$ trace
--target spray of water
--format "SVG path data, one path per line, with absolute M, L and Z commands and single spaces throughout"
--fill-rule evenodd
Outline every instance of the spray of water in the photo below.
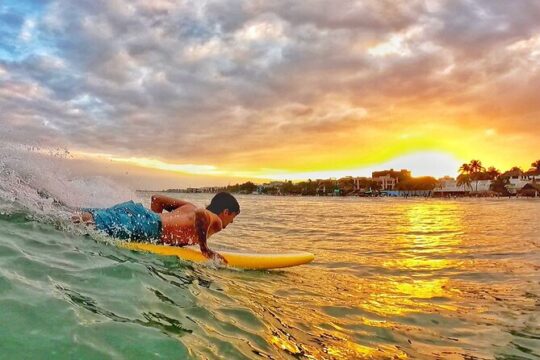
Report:
M 134 191 L 107 178 L 98 176 L 92 177 L 80 177 L 71 173 L 67 164 L 73 159 L 67 149 L 44 149 L 39 147 L 8 144 L 0 144 L 0 213 L 24 212 L 30 216 L 45 220 L 69 218 L 78 207 L 106 207 L 118 202 L 137 198 Z

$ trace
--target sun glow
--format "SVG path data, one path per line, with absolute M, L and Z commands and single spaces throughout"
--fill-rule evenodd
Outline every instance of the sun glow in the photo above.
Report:
M 371 176 L 372 171 L 387 169 L 407 169 L 411 171 L 413 176 L 432 176 L 436 177 L 451 176 L 455 176 L 461 162 L 453 156 L 447 153 L 437 152 L 418 152 L 402 156 L 397 157 L 387 161 L 375 163 L 360 167 L 342 170 L 328 170 L 308 172 L 294 172 L 290 171 L 278 172 L 279 171 L 265 173 L 262 177 L 283 180 L 287 179 L 290 180 L 337 178 L 349 176 L 363 176 L 367 177 Z
M 355 176 L 369 177 L 373 171 L 387 169 L 406 169 L 411 170 L 413 176 L 428 176 L 441 177 L 447 175 L 454 176 L 461 162 L 450 154 L 439 152 L 418 152 L 394 158 L 390 160 L 349 169 L 325 170 L 302 172 L 298 172 L 288 169 L 268 169 L 250 170 L 221 168 L 215 165 L 205 164 L 173 163 L 161 160 L 143 157 L 124 157 L 111 154 L 80 152 L 76 151 L 70 153 L 74 158 L 83 159 L 90 159 L 136 166 L 142 168 L 194 175 L 231 177 L 271 180 L 289 180 L 296 181 L 312 179 L 339 178 L 349 176 Z

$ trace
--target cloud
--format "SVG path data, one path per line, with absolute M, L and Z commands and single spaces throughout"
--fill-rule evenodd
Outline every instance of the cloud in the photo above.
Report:
M 82 2 L 60 1 L 9 3 L 0 8 L 0 37 L 14 39 L 0 46 L 0 106 L 3 110 L 0 133 L 16 142 L 37 142 L 90 152 L 116 154 L 120 157 L 147 157 L 183 164 L 212 164 L 217 166 L 266 167 L 258 160 L 279 156 L 272 161 L 283 168 L 290 161 L 320 166 L 328 159 L 307 159 L 318 151 L 324 152 L 323 141 L 332 143 L 337 156 L 349 157 L 351 149 L 372 146 L 371 151 L 385 155 L 386 142 L 399 137 L 399 124 L 406 123 L 409 130 L 422 129 L 428 118 L 457 133 L 489 128 L 538 140 L 537 135 L 523 135 L 523 131 L 534 124 L 540 111 L 538 51 L 540 7 L 537 1 L 410 1 L 402 3 L 376 0 L 331 2 L 251 1 L 133 1 L 121 0 Z

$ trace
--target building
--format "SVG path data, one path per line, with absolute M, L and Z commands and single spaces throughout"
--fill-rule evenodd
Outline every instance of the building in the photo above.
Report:
M 540 181 L 540 170 L 536 169 L 531 170 L 524 172 L 518 169 L 514 169 L 506 172 L 499 177 L 506 180 L 507 184 L 505 186 L 510 194 L 516 194 L 526 185 L 531 182 Z
M 445 177 L 440 179 L 437 187 L 433 191 L 433 197 L 444 197 L 465 196 L 472 193 L 485 193 L 489 192 L 491 187 L 492 181 L 490 180 L 483 180 L 473 181 L 468 185 L 463 184 L 458 186 L 456 179 L 449 177 Z
M 411 173 L 410 171 L 405 169 L 401 169 L 400 171 L 396 171 L 392 169 L 389 170 L 377 171 L 372 172 L 372 178 L 388 175 L 395 178 L 402 179 L 409 178 L 411 177 Z
M 397 178 L 393 178 L 392 176 L 388 175 L 383 175 L 385 176 L 372 177 L 373 181 L 377 183 L 380 187 L 381 190 L 394 190 L 398 182 L 399 182 Z
M 411 173 L 409 170 L 403 169 L 399 171 L 394 171 L 393 169 L 389 169 L 391 170 L 377 171 L 372 172 L 372 180 L 379 185 L 381 190 L 394 190 L 397 184 L 399 183 L 400 179 L 406 179 L 411 177 Z
M 470 191 L 473 192 L 482 193 L 489 192 L 491 188 L 492 180 L 476 180 L 478 181 L 472 180 L 470 186 L 472 190 Z
M 213 186 L 215 187 L 203 187 L 198 189 L 199 191 L 197 192 L 208 193 L 218 193 L 226 190 L 226 187 L 217 187 Z
M 255 191 L 256 193 L 261 194 L 267 193 L 268 194 L 281 195 L 282 193 L 281 189 L 285 183 L 286 182 L 280 181 L 272 181 L 272 182 L 261 184 L 263 185 L 258 185 Z
M 456 179 L 449 177 L 446 177 L 439 179 L 439 185 L 434 189 L 432 193 L 434 197 L 447 197 L 464 196 L 468 194 L 472 191 L 472 187 L 465 185 L 458 185 Z
M 363 177 L 355 177 L 354 179 L 353 177 L 354 186 L 354 190 L 358 192 L 359 191 L 364 191 L 371 190 L 369 185 L 372 180 L 371 178 Z

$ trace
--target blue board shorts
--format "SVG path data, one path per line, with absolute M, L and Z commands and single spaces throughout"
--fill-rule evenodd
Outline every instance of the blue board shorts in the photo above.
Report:
M 91 213 L 94 219 L 96 229 L 105 233 L 110 236 L 121 239 L 127 239 L 141 241 L 160 240 L 162 226 L 161 219 L 159 215 L 146 208 L 141 204 L 128 201 L 109 208 L 101 209 L 92 208 L 81 210 Z

